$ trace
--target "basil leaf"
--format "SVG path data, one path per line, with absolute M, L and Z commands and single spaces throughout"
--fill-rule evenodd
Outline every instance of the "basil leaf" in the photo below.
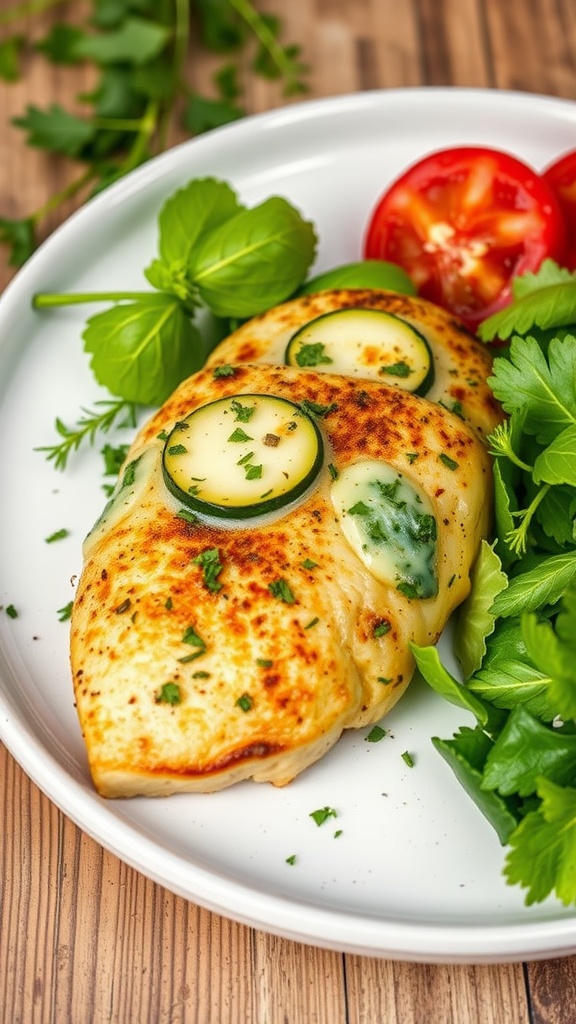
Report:
M 273 197 L 256 207 L 239 213 L 203 238 L 192 254 L 188 269 L 189 278 L 196 285 L 204 302 L 216 316 L 247 317 L 255 315 L 282 301 L 292 294 L 304 278 L 315 255 L 316 237 L 312 224 L 303 220 L 297 211 L 283 198 Z
M 210 178 L 204 179 L 193 179 L 183 188 L 178 190 L 165 202 L 158 217 L 159 233 L 158 247 L 161 261 L 169 267 L 175 266 L 184 270 L 190 262 L 192 253 L 201 235 L 214 230 L 243 210 L 234 191 L 226 182 Z
M 90 318 L 83 333 L 86 352 L 92 355 L 91 367 L 98 382 L 127 401 L 145 405 L 161 405 L 183 379 L 199 369 L 203 361 L 203 352 L 199 333 L 179 302 L 170 295 L 160 294 L 120 304 Z

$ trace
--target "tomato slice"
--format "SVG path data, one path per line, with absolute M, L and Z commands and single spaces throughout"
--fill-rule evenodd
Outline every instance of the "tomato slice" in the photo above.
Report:
M 567 244 L 564 265 L 572 270 L 576 270 L 576 149 L 566 153 L 545 169 L 542 176 L 555 193 L 564 217 L 567 234 Z
M 444 149 L 431 154 L 407 169 L 380 198 L 370 218 L 364 244 L 364 257 L 395 262 L 408 272 L 420 294 L 455 314 L 472 330 L 485 318 L 511 301 L 511 280 L 516 274 L 537 270 L 545 257 L 562 261 L 565 250 L 565 229 L 559 204 L 550 186 L 536 171 L 509 154 L 491 148 L 470 146 Z

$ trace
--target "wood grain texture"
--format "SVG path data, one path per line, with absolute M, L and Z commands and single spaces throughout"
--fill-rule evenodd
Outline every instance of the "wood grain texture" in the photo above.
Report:
M 167 892 L 118 860 L 77 829 L 30 782 L 4 748 L 0 747 L 0 1024 L 328 1024 L 573 1024 L 576 1012 L 576 957 L 539 963 L 486 966 L 414 965 L 328 952 L 280 939 L 225 920 Z M 429 85 L 499 87 L 576 98 L 576 5 L 570 0 L 295 0 L 290 4 L 261 0 L 260 9 L 281 14 L 285 38 L 301 42 L 308 66 L 311 98 L 369 89 Z M 0 216 L 24 216 L 36 210 L 79 171 L 69 164 L 25 147 L 21 133 L 9 122 L 31 102 L 43 106 L 58 101 L 73 109 L 76 95 L 91 85 L 89 69 L 53 69 L 31 56 L 23 80 L 13 86 L 0 85 Z M 251 77 L 247 59 L 240 70 L 250 113 L 285 104 L 277 86 Z M 189 68 L 190 81 L 209 94 L 217 61 L 194 51 Z M 56 17 L 46 14 L 26 27 L 39 39 Z M 48 216 L 43 232 L 48 233 L 74 208 L 72 203 Z M 6 284 L 14 271 L 0 261 L 0 287 Z M 81 4 L 68 4 L 59 11 L 72 17 Z

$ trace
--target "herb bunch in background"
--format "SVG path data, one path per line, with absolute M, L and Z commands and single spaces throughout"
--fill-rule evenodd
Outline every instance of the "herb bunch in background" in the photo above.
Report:
M 239 73 L 240 63 L 248 60 L 253 74 L 277 81 L 285 97 L 304 91 L 306 68 L 301 62 L 299 46 L 281 42 L 281 25 L 276 17 L 258 11 L 251 0 L 93 0 L 84 19 L 72 22 L 66 18 L 56 22 L 47 36 L 32 45 L 22 29 L 28 19 L 51 8 L 67 9 L 62 0 L 22 0 L 0 11 L 0 80 L 14 82 L 21 76 L 24 60 L 32 47 L 53 65 L 76 65 L 88 61 L 96 71 L 96 84 L 90 93 L 77 97 L 88 109 L 82 116 L 54 102 L 44 109 L 31 105 L 14 123 L 26 132 L 27 144 L 75 161 L 81 169 L 77 177 L 42 207 L 19 220 L 0 215 L 0 242 L 7 246 L 10 265 L 21 266 L 34 249 L 47 216 L 76 194 L 82 197 L 94 194 L 167 147 L 176 132 L 193 136 L 240 118 L 244 113 Z M 189 85 L 194 56 L 200 49 L 222 56 L 213 81 L 213 96 L 204 96 Z

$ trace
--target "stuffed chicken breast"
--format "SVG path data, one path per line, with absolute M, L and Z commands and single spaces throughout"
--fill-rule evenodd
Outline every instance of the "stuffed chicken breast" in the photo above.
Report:
M 95 786 L 104 796 L 158 795 L 184 791 L 212 792 L 247 778 L 284 785 L 326 753 L 345 729 L 366 726 L 385 715 L 405 691 L 414 669 L 408 643 L 435 643 L 451 612 L 468 595 L 470 570 L 490 519 L 491 473 L 487 453 L 476 429 L 441 405 L 376 380 L 267 364 L 210 365 L 184 382 L 137 435 L 115 492 L 85 542 L 84 564 L 72 613 L 71 660 L 77 706 Z

